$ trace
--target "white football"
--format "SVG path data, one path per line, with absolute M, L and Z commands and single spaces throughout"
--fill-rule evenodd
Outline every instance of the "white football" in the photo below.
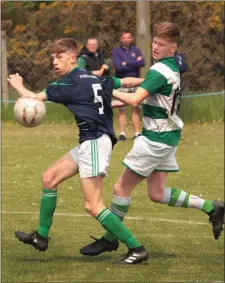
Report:
M 14 116 L 18 123 L 25 127 L 34 127 L 42 123 L 43 120 L 46 114 L 46 108 L 44 103 L 36 98 L 32 97 L 20 97 L 16 102 L 14 106 Z

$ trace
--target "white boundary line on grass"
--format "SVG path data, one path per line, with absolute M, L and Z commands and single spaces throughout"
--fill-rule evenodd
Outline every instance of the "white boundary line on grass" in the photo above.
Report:
M 210 224 L 202 222 L 194 221 L 179 220 L 162 218 L 144 217 L 136 217 L 128 216 L 127 215 L 126 220 L 137 220 L 142 221 L 161 222 L 165 222 L 182 224 L 195 225 L 208 225 Z M 57 213 L 57 212 L 53 214 L 56 216 L 62 216 L 79 217 L 90 217 L 90 215 L 86 214 L 67 213 Z M 24 214 L 33 215 L 37 215 L 40 213 L 34 212 L 16 211 L 1 211 L 1 214 Z

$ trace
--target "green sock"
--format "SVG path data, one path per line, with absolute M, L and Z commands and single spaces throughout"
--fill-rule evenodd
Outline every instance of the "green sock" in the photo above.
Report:
M 162 203 L 166 203 L 170 206 L 182 207 L 189 208 L 195 208 L 200 210 L 207 214 L 213 210 L 213 205 L 211 200 L 205 200 L 196 196 L 187 193 L 182 190 L 173 188 L 166 188 L 164 194 L 164 199 L 163 197 Z
M 126 244 L 129 249 L 141 246 L 141 244 L 136 240 L 132 234 L 125 226 L 120 220 L 119 218 L 106 208 L 105 208 L 97 215 L 96 219 L 99 221 L 103 228 L 110 232 L 119 240 L 125 244 Z
M 129 206 L 131 199 L 130 197 L 119 197 L 115 195 L 114 194 L 114 198 L 111 204 L 110 211 L 114 214 L 123 222 L 123 220 L 125 216 L 126 213 L 128 212 Z M 112 234 L 113 233 L 107 231 L 104 235 L 103 237 L 108 241 L 111 242 L 117 238 Z
M 44 237 L 48 237 L 49 231 L 52 224 L 54 211 L 55 211 L 57 200 L 57 190 L 52 190 L 44 189 L 43 187 L 42 194 L 42 195 L 40 207 L 40 212 L 39 223 L 38 234 Z

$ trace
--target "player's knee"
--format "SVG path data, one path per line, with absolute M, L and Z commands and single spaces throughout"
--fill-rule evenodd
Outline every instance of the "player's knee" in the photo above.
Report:
M 51 175 L 52 174 L 47 173 L 49 172 L 47 171 L 43 173 L 42 178 L 42 183 L 44 188 L 47 189 L 52 189 L 54 186 L 53 179 Z
M 113 191 L 114 195 L 120 196 L 123 189 L 121 184 L 119 180 L 118 183 L 117 181 L 114 185 L 114 190 Z
M 101 212 L 103 205 L 103 203 L 101 201 L 96 203 L 92 203 L 88 202 L 85 201 L 85 208 L 88 213 L 89 214 L 94 217 L 95 217 Z
M 154 202 L 161 202 L 163 197 L 163 196 L 160 191 L 154 190 L 150 192 L 148 192 L 148 197 Z

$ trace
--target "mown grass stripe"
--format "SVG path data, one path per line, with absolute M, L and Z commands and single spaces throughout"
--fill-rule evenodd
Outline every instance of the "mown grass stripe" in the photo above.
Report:
M 129 220 L 150 221 L 151 222 L 161 222 L 176 223 L 181 224 L 198 225 L 208 225 L 206 226 L 210 225 L 207 223 L 195 221 L 182 220 L 172 219 L 163 218 L 145 217 L 141 217 L 137 216 L 131 217 L 133 216 L 128 216 L 124 219 Z M 55 212 L 54 215 L 57 216 L 62 216 L 62 217 L 66 216 L 71 217 L 92 217 L 88 214 L 84 214 L 68 213 L 63 213 Z M 25 215 L 23 214 L 30 215 L 39 215 L 39 212 L 34 212 L 16 211 L 1 211 L 1 214 L 20 214 Z

